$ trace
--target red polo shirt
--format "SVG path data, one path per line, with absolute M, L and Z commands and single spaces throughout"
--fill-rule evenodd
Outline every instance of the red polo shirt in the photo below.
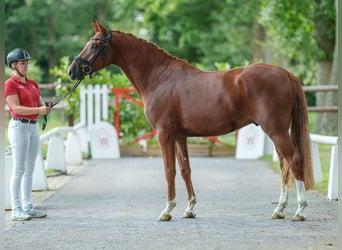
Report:
M 18 95 L 20 105 L 22 106 L 31 107 L 39 107 L 40 105 L 40 91 L 37 82 L 31 79 L 26 78 L 26 83 L 21 82 L 20 79 L 13 75 L 12 76 L 12 77 L 5 82 L 5 95 L 6 97 L 10 95 Z M 21 115 L 14 113 L 14 112 L 11 106 L 9 105 L 10 110 L 12 118 L 23 118 L 28 119 L 37 120 L 39 115 L 38 114 L 28 115 Z

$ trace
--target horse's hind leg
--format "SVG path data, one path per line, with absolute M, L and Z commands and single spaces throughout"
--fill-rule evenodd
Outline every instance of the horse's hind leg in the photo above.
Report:
M 292 220 L 299 221 L 305 220 L 304 210 L 307 205 L 306 193 L 303 178 L 303 170 L 302 166 L 303 162 L 303 157 L 300 153 L 294 146 L 288 133 L 284 133 L 283 135 L 273 136 L 271 137 L 280 155 L 284 158 L 283 162 L 283 170 L 288 171 L 286 166 L 285 168 L 286 163 L 292 171 L 294 175 L 297 192 L 297 199 L 298 207 L 296 212 Z M 285 205 L 283 201 L 287 200 L 287 187 L 286 183 L 283 183 L 282 191 L 280 198 L 280 202 L 278 205 L 282 203 Z M 277 210 L 275 212 L 281 211 L 281 208 Z M 289 173 L 287 173 L 287 180 Z M 286 162 L 285 164 L 284 159 Z
M 186 138 L 178 138 L 176 141 L 176 153 L 177 159 L 183 180 L 184 180 L 187 191 L 188 197 L 188 205 L 183 215 L 184 218 L 194 218 L 196 215 L 194 208 L 196 201 L 195 193 L 193 187 L 191 177 L 191 171 L 189 159 L 188 155 L 187 142 Z
M 285 218 L 285 214 L 284 209 L 287 207 L 288 203 L 288 191 L 289 173 L 289 169 L 285 167 L 284 166 L 284 157 L 283 157 L 278 153 L 279 158 L 280 162 L 280 166 L 282 175 L 282 180 L 281 191 L 277 207 L 276 208 L 273 212 L 272 217 L 274 219 L 283 219 Z
M 304 213 L 304 210 L 307 206 L 307 202 L 306 195 L 305 186 L 303 181 L 295 180 L 297 195 L 297 199 L 298 207 L 296 212 L 293 218 L 291 219 L 294 221 L 302 221 L 306 219 L 306 217 Z

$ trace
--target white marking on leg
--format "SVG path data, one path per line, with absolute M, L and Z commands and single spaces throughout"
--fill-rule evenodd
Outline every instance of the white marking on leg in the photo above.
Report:
M 279 199 L 278 205 L 274 211 L 272 217 L 272 218 L 279 219 L 283 219 L 285 216 L 285 214 L 284 209 L 287 207 L 288 203 L 288 189 L 287 185 L 286 185 L 281 188 L 281 193 Z
M 172 216 L 171 217 L 171 212 L 176 206 L 176 199 L 175 199 L 171 201 L 168 201 L 166 205 L 166 206 L 162 212 L 161 213 L 158 219 L 162 221 L 167 221 L 171 220 Z
M 195 204 L 197 203 L 196 198 L 195 196 L 191 196 L 193 197 L 189 200 L 188 201 L 188 205 L 183 215 L 184 218 L 195 218 L 196 214 L 195 210 L 194 209 Z
M 303 181 L 295 180 L 296 187 L 297 193 L 297 199 L 298 207 L 296 212 L 293 218 L 293 220 L 300 221 L 305 220 L 304 210 L 307 205 L 307 203 L 305 185 Z

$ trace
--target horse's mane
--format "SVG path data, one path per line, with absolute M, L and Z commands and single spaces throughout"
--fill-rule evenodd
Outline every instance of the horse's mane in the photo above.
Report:
M 187 64 L 189 64 L 189 62 L 183 59 L 177 58 L 179 57 L 174 56 L 164 49 L 159 46 L 155 43 L 142 38 L 140 38 L 131 33 L 122 31 L 120 30 L 114 30 L 112 31 L 132 38 L 139 42 L 143 43 L 143 46 L 148 46 L 163 54 L 169 58 L 173 59 L 180 62 Z

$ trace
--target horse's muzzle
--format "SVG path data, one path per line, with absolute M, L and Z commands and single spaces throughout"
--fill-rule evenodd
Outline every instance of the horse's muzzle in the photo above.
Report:
M 68 70 L 68 75 L 71 80 L 82 80 L 84 79 L 86 74 L 84 73 L 82 69 L 77 63 L 73 62 L 70 66 Z

